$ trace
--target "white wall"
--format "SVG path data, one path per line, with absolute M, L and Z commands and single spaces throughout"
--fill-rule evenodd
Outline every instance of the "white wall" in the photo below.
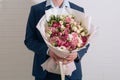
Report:
M 0 0 L 0 80 L 33 80 L 32 75 L 31 77 L 32 67 L 32 63 L 33 53 L 27 50 L 23 43 L 24 41 L 24 37 L 26 25 L 26 23 L 29 11 L 30 6 L 33 4 L 30 0 Z
M 120 1 L 118 0 L 70 0 L 84 7 L 87 14 L 92 16 L 94 21 L 95 25 L 99 27 L 99 32 L 94 43 L 92 43 L 87 54 L 86 54 L 82 60 L 83 80 L 119 80 L 120 78 L 119 73 L 120 75 L 120 48 L 119 50 L 120 45 L 119 40 L 120 42 L 120 35 L 119 37 L 120 31 L 119 32 L 120 23 L 120 8 L 119 10 L 120 4 L 119 6 Z M 33 53 L 27 50 L 23 43 L 26 25 L 26 23 L 30 7 L 30 6 L 34 4 L 31 0 L 0 0 L 0 80 L 33 80 L 33 78 L 31 75 L 32 69 Z

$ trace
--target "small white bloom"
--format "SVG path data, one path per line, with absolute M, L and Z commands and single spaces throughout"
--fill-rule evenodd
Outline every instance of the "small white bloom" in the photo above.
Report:
M 80 43 L 81 45 L 82 41 L 81 38 L 78 38 L 78 43 Z
M 61 25 L 63 25 L 63 21 L 59 21 Z
M 60 18 L 63 19 L 63 15 L 60 15 Z
M 81 43 L 79 43 L 78 42 L 77 47 L 81 47 Z
M 84 36 L 85 36 L 85 32 L 82 32 L 81 35 Z
M 70 40 L 70 42 L 73 38 L 72 34 L 69 34 L 68 36 L 68 40 Z
M 73 31 L 77 31 L 78 30 L 76 26 L 73 26 L 72 29 Z
M 77 26 L 79 30 L 81 27 L 80 25 Z
M 78 40 L 78 42 L 77 46 L 80 47 L 81 47 L 82 41 L 79 37 Z
M 60 18 L 63 19 L 67 16 L 64 15 L 61 15 Z
M 61 25 L 61 29 L 64 30 L 65 29 L 64 25 Z
M 80 30 L 76 29 L 78 30 L 75 32 L 80 33 Z
M 74 25 L 77 25 L 77 22 L 74 22 Z
M 46 37 L 49 38 L 50 38 L 50 34 L 48 33 L 46 33 Z
M 84 28 L 82 27 L 78 30 L 82 31 Z

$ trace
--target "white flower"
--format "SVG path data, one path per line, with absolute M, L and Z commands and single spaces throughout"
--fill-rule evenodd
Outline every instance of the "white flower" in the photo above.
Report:
M 68 34 L 68 40 L 70 40 L 70 42 L 73 38 L 72 34 Z
M 72 29 L 73 31 L 77 31 L 78 30 L 76 26 L 73 26 Z
M 81 44 L 79 43 L 78 42 L 77 47 L 81 47 Z
M 80 47 L 81 47 L 82 41 L 79 37 L 78 40 L 78 42 L 77 46 Z
M 51 35 L 48 33 L 46 33 L 46 37 L 49 38 L 50 38 Z
M 76 32 L 79 33 L 80 33 L 80 30 L 78 28 Z
M 77 25 L 77 22 L 74 22 L 74 25 Z
M 60 15 L 60 17 L 62 20 L 65 16 L 66 15 Z
M 65 29 L 64 25 L 61 25 L 61 29 L 64 30 Z
M 77 26 L 79 30 L 81 27 L 80 25 Z
M 78 30 L 82 31 L 84 28 L 82 27 Z
M 85 32 L 82 32 L 81 35 L 84 36 L 85 36 Z
M 59 21 L 60 24 L 63 25 L 63 21 Z

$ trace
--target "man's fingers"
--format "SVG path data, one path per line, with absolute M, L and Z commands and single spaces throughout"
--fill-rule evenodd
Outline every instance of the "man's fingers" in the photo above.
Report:
M 62 58 L 58 56 L 53 52 L 50 50 L 49 49 L 49 54 L 53 59 L 56 64 L 58 64 L 60 60 L 61 62 L 62 60 L 63 64 L 67 64 L 73 61 L 74 61 L 75 57 L 75 54 L 71 54 L 66 57 L 67 58 Z
M 55 63 L 59 64 L 58 63 L 58 62 L 63 60 L 63 58 L 61 58 L 54 54 L 53 56 Z
M 74 61 L 76 59 L 77 55 L 77 53 L 75 53 L 68 55 L 66 58 L 66 60 L 70 61 Z
M 71 63 L 73 61 L 64 60 L 63 63 L 64 64 L 66 65 L 67 64 Z
M 74 58 L 69 57 L 64 59 L 68 60 L 66 61 L 70 61 Z
M 74 56 L 70 55 L 65 58 L 65 59 L 69 61 L 74 60 Z

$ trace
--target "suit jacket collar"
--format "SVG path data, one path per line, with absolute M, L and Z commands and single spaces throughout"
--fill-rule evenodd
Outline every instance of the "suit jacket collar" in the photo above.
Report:
M 77 4 L 71 3 L 73 2 L 68 1 L 70 9 L 71 8 L 77 10 L 84 13 L 84 8 L 81 7 L 76 5 Z M 47 10 L 51 8 L 52 8 L 52 6 L 47 4 L 47 1 L 45 1 L 45 9 L 43 10 Z
M 48 9 L 55 7 L 52 1 L 53 0 L 46 0 L 46 6 L 44 6 Z M 69 7 L 70 9 L 70 4 L 68 0 L 64 0 L 64 1 L 61 7 Z

